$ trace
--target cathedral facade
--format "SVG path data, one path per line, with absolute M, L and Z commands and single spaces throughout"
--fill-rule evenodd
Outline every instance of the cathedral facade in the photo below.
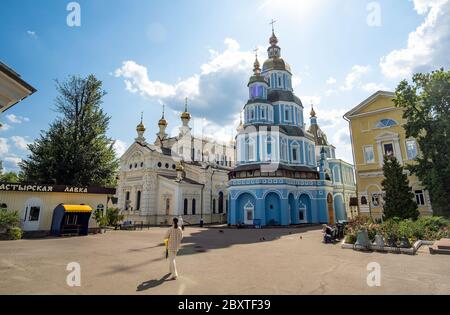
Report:
M 142 121 L 137 126 L 137 138 L 120 159 L 120 168 L 117 192 L 118 206 L 127 221 L 139 222 L 152 225 L 162 225 L 171 224 L 172 218 L 182 216 L 186 224 L 199 224 L 200 220 L 206 223 L 226 223 L 226 214 L 228 207 L 228 197 L 227 186 L 228 174 L 234 165 L 234 145 L 220 144 L 210 140 L 197 138 L 192 135 L 189 123 L 192 117 L 187 110 L 187 100 L 185 110 L 181 115 L 182 126 L 178 135 L 170 138 L 166 132 L 168 121 L 162 116 L 158 123 L 159 131 L 154 142 L 150 143 L 145 139 L 144 134 L 146 129 Z
M 350 197 L 356 197 L 356 190 L 353 166 L 335 157 L 335 148 L 329 143 L 325 134 L 320 128 L 313 107 L 310 114 L 310 127 L 306 128 L 303 103 L 293 92 L 291 67 L 281 57 L 281 49 L 278 45 L 278 39 L 273 30 L 267 58 L 261 70 L 257 55 L 254 65 L 253 74 L 248 82 L 249 98 L 243 109 L 244 119 L 239 126 L 236 141 L 236 165 L 229 175 L 229 205 L 228 222 L 232 225 L 284 225 L 314 223 L 334 223 L 339 220 L 348 219 L 352 214 L 349 204 Z

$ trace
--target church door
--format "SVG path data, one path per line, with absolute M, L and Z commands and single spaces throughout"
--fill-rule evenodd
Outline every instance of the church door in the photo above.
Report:
M 253 204 L 249 201 L 248 201 L 244 208 L 244 216 L 245 216 L 244 220 L 246 225 L 253 225 L 254 221 L 254 208 Z
M 334 224 L 335 222 L 334 215 L 333 198 L 331 194 L 328 194 L 327 199 L 328 210 L 329 218 L 329 224 Z

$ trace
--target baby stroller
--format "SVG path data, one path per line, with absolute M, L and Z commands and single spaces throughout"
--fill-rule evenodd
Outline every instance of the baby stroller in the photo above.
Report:
M 339 232 L 337 228 L 331 226 L 325 225 L 323 225 L 323 242 L 326 244 L 335 244 L 337 241 Z

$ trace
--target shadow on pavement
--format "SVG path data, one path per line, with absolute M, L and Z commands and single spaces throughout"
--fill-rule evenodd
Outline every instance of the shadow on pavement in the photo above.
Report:
M 147 281 L 142 283 L 137 287 L 136 291 L 140 292 L 162 285 L 164 282 L 169 281 L 170 274 L 167 274 L 158 280 L 156 279 Z
M 231 247 L 232 246 L 274 241 L 279 239 L 284 236 L 288 236 L 301 237 L 301 234 L 315 230 L 321 230 L 320 226 L 315 225 L 313 226 L 307 226 L 296 228 L 279 228 L 257 229 L 230 229 L 226 228 L 222 229 L 204 229 L 184 237 L 182 243 L 182 248 L 178 251 L 178 256 L 198 254 L 206 252 L 211 250 Z

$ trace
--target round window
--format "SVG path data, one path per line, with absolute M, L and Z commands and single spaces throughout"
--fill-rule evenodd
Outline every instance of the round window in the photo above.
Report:
M 131 165 L 130 163 L 129 168 L 132 169 L 132 164 Z
M 167 162 L 165 165 L 165 168 L 169 169 L 167 168 L 169 168 L 169 164 Z
M 172 169 L 176 170 L 174 169 L 176 169 L 176 165 L 174 163 L 172 166 Z
M 160 168 L 162 167 L 162 163 L 160 161 L 158 164 L 159 169 Z
M 144 163 L 142 161 L 140 165 L 142 168 L 144 165 Z

